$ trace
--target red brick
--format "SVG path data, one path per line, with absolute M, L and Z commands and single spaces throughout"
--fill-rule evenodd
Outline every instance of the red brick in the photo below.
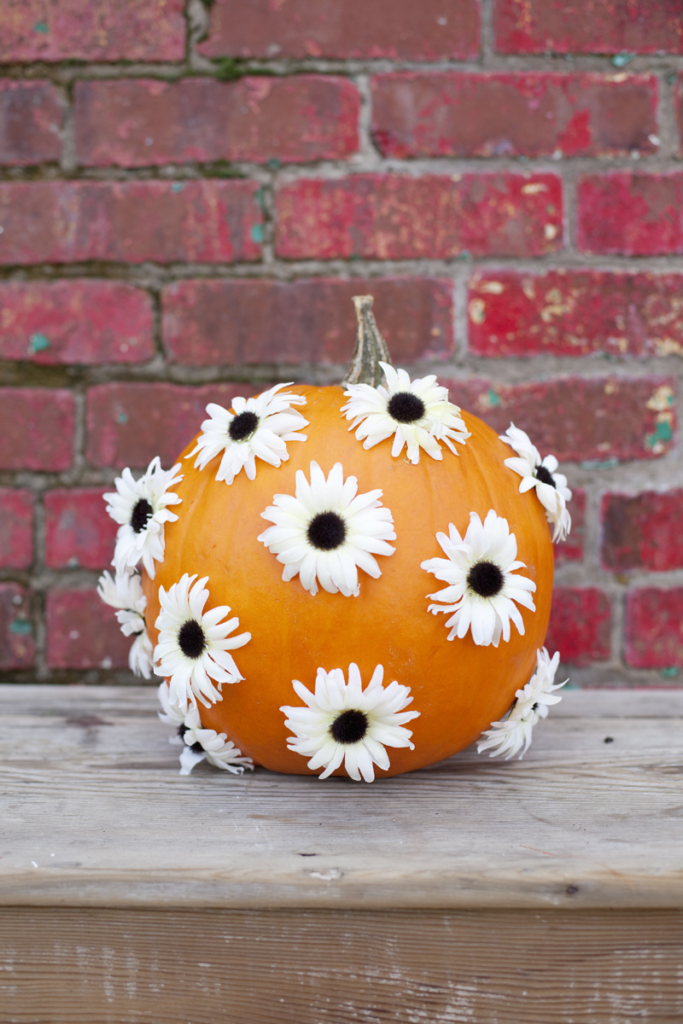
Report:
M 45 496 L 46 528 L 46 542 L 45 561 L 48 568 L 72 568 L 77 567 L 100 570 L 109 566 L 113 556 L 118 526 L 105 511 L 104 492 L 112 491 L 112 487 L 79 488 L 48 491 Z
M 164 383 L 114 383 L 91 387 L 88 393 L 86 458 L 91 465 L 120 468 L 126 466 L 145 468 L 153 457 L 158 455 L 165 468 L 170 468 L 181 452 L 200 429 L 201 423 L 206 417 L 205 408 L 210 401 L 229 407 L 235 395 L 251 396 L 270 386 L 266 384 L 256 389 L 244 384 L 221 384 L 193 387 Z
M 13 583 L 0 583 L 0 669 L 12 669 L 29 668 L 34 664 L 35 648 L 28 593 L 23 587 Z
M 570 377 L 508 385 L 479 379 L 442 380 L 450 389 L 452 400 L 483 419 L 499 432 L 504 432 L 511 422 L 527 432 L 543 455 L 551 453 L 562 461 L 607 463 L 656 457 L 664 454 L 671 448 L 676 426 L 676 379 L 671 377 L 652 377 L 634 378 L 612 376 L 596 378 Z
M 584 177 L 578 184 L 578 245 L 581 250 L 594 253 L 633 255 L 652 255 L 683 252 L 683 220 L 680 215 L 683 202 L 683 172 L 665 174 L 646 174 L 616 173 Z
M 683 74 L 679 74 L 675 89 L 675 109 L 678 129 L 679 149 L 678 147 L 679 156 L 683 154 Z
M 185 43 L 184 0 L 99 0 L 3 0 L 3 9 L 0 21 L 0 51 L 4 62 L 58 61 L 69 59 L 96 61 L 175 61 L 184 58 Z
M 555 587 L 550 622 L 545 644 L 551 654 L 559 650 L 562 663 L 580 666 L 609 659 L 611 655 L 611 634 L 612 612 L 610 598 L 598 588 Z
M 145 292 L 121 282 L 89 280 L 64 280 L 53 282 L 0 282 L 0 358 L 47 364 L 74 363 L 80 364 L 133 363 L 148 361 L 154 354 L 152 301 Z
M 259 259 L 263 217 L 258 201 L 258 183 L 249 181 L 194 180 L 181 182 L 159 181 L 53 181 L 0 183 L 0 222 L 5 230 L 0 236 L 0 264 L 59 263 L 92 260 L 137 263 L 149 260 L 165 263 L 190 261 L 225 262 Z
M 33 559 L 33 496 L 30 491 L 0 488 L 0 568 L 15 569 L 25 569 L 31 566 Z
M 49 667 L 60 669 L 124 668 L 128 666 L 128 655 L 133 639 L 122 634 L 113 609 L 104 604 L 94 588 L 52 590 L 47 597 L 47 658 Z
M 683 275 L 645 272 L 630 273 L 590 270 L 552 270 L 539 274 L 510 271 L 488 271 L 474 275 L 469 286 L 469 349 L 478 355 L 503 357 L 541 355 L 584 356 L 594 352 L 614 356 L 649 356 L 683 352 Z
M 601 510 L 602 526 L 602 542 L 601 549 L 602 563 L 605 568 L 617 572 L 634 569 L 665 571 L 683 568 L 683 538 L 680 527 L 680 517 L 683 504 L 683 489 L 660 493 L 649 491 L 632 496 L 620 494 L 608 494 L 603 497 Z
M 377 318 L 395 361 L 403 365 L 424 358 L 445 357 L 453 351 L 452 282 L 443 279 L 431 280 L 404 278 L 339 280 L 319 278 L 289 282 L 262 280 L 186 280 L 172 285 L 163 292 L 163 341 L 172 361 L 190 365 L 278 363 L 345 363 L 351 360 L 357 330 L 352 295 L 373 293 Z
M 678 0 L 566 0 L 497 0 L 494 17 L 495 48 L 501 53 L 539 53 L 551 51 L 561 53 L 653 53 L 658 52 L 683 53 L 683 11 Z
M 0 164 L 24 166 L 49 161 L 57 161 L 61 153 L 61 140 L 59 134 L 63 119 L 63 111 L 58 90 L 50 82 L 15 80 L 0 80 Z
M 657 151 L 649 137 L 657 133 L 657 79 L 653 76 L 624 76 L 593 74 L 504 73 L 475 74 L 450 72 L 404 72 L 376 76 L 372 81 L 374 140 L 383 155 L 398 158 L 425 156 L 538 156 L 561 152 L 566 156 L 615 154 L 637 150 L 643 152 Z
M 564 542 L 558 543 L 554 546 L 555 562 L 559 565 L 583 560 L 585 545 L 586 519 L 586 492 L 581 488 L 572 488 L 572 498 L 569 504 L 569 510 L 571 514 L 572 523 L 570 535 Z
M 235 82 L 222 82 L 212 78 L 191 78 L 172 83 L 155 80 L 87 80 L 75 83 L 75 125 L 77 154 L 80 164 L 101 166 L 116 165 L 133 167 L 168 163 L 207 162 L 216 160 L 266 162 L 274 158 L 286 162 L 305 162 L 327 159 L 344 159 L 358 149 L 359 94 L 350 80 L 329 76 L 303 75 L 282 78 L 247 77 Z
M 303 179 L 281 187 L 277 195 L 277 254 L 288 259 L 315 258 L 325 259 L 362 257 L 376 259 L 450 258 L 466 252 L 476 256 L 537 256 L 558 250 L 562 243 L 562 198 L 560 178 L 549 173 L 526 176 L 502 173 L 492 174 L 432 175 L 419 177 L 361 174 L 341 179 Z
M 625 660 L 628 665 L 637 668 L 664 668 L 683 667 L 683 587 L 669 589 L 645 588 L 631 590 L 626 598 L 625 647 Z
M 210 30 L 208 39 L 198 47 L 205 56 L 273 57 L 384 58 L 414 60 L 440 60 L 474 58 L 479 54 L 479 0 L 460 0 L 455 4 L 446 0 L 423 0 L 419 5 L 410 0 L 392 0 L 390 7 L 385 0 L 281 0 L 216 0 L 210 11 Z
M 41 471 L 57 472 L 68 469 L 72 465 L 75 416 L 74 397 L 70 391 L 59 389 L 0 387 L 0 469 L 7 470 L 27 469 Z

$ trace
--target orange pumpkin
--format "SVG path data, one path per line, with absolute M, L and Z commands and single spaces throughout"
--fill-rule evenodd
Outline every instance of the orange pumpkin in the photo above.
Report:
M 243 680 L 222 686 L 222 699 L 199 709 L 203 727 L 223 733 L 258 764 L 284 773 L 315 774 L 302 754 L 289 748 L 283 706 L 303 705 L 292 686 L 296 679 L 312 692 L 318 668 L 347 670 L 355 662 L 366 685 L 377 665 L 383 665 L 385 686 L 393 680 L 410 689 L 410 709 L 420 713 L 410 724 L 413 747 L 389 749 L 390 766 L 378 775 L 393 775 L 434 763 L 468 746 L 507 711 L 532 674 L 548 627 L 553 581 L 553 550 L 544 509 L 534 492 L 519 493 L 519 476 L 503 464 L 512 452 L 484 422 L 465 412 L 460 413 L 470 436 L 454 453 L 445 448 L 440 462 L 423 453 L 417 464 L 392 455 L 391 438 L 366 450 L 341 411 L 346 401 L 343 387 L 300 386 L 293 389 L 307 401 L 300 409 L 308 421 L 305 443 L 289 442 L 287 460 L 278 467 L 257 460 L 254 480 L 239 472 L 230 485 L 215 479 L 218 457 L 201 470 L 194 467 L 195 438 L 180 456 L 183 479 L 173 488 L 182 502 L 173 508 L 179 518 L 165 524 L 165 552 L 154 579 L 143 573 L 147 626 L 152 643 L 158 642 L 159 587 L 167 591 L 186 574 L 208 577 L 209 608 L 226 604 L 252 638 L 233 654 Z M 269 523 L 262 516 L 278 494 L 294 495 L 298 469 L 309 479 L 312 461 L 327 475 L 336 462 L 342 465 L 344 478 L 356 476 L 360 494 L 380 489 L 382 506 L 390 510 L 396 537 L 394 554 L 376 557 L 382 573 L 377 579 L 361 571 L 359 596 L 306 590 L 298 576 L 284 582 L 282 564 L 260 538 Z M 430 595 L 443 586 L 421 563 L 444 555 L 436 538 L 453 524 L 463 537 L 474 512 L 483 520 L 491 509 L 506 520 L 516 539 L 523 575 L 535 583 L 535 611 L 521 607 L 524 635 L 516 629 L 496 646 L 475 644 L 471 631 L 450 641 L 443 615 L 429 614 Z M 358 301 L 360 326 L 355 378 L 377 383 L 377 355 L 387 358 L 370 312 L 371 299 Z M 333 774 L 347 775 L 343 763 Z

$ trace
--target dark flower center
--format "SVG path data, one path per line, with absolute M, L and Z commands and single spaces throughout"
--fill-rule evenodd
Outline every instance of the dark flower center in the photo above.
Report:
M 198 753 L 203 751 L 204 749 L 199 741 L 197 741 L 190 745 L 190 749 L 194 752 Z M 183 740 L 185 735 L 189 730 L 187 726 L 182 724 L 178 726 L 178 734 Z
M 195 659 L 200 657 L 206 646 L 206 640 L 204 632 L 201 626 L 197 621 L 192 619 L 185 622 L 180 629 L 178 635 L 178 643 L 183 654 L 189 658 Z
M 307 531 L 308 541 L 316 548 L 326 551 L 332 550 L 340 546 L 345 540 L 347 531 L 345 522 L 341 516 L 335 512 L 328 511 L 316 514 L 309 524 Z
M 142 498 L 137 501 L 132 510 L 130 521 L 130 525 L 136 534 L 139 534 L 146 526 L 149 519 L 153 514 L 153 509 L 151 504 L 146 499 Z
M 483 560 L 474 564 L 469 571 L 467 578 L 468 587 L 481 597 L 490 598 L 498 594 L 503 587 L 504 579 L 503 574 L 499 566 L 490 561 Z
M 259 420 L 256 414 L 250 411 L 246 411 L 233 418 L 230 424 L 228 432 L 231 439 L 236 442 L 243 441 L 252 435 L 258 426 Z
M 346 744 L 352 744 L 361 740 L 366 734 L 368 727 L 368 719 L 364 712 L 352 708 L 341 713 L 332 723 L 329 730 L 334 740 L 339 743 Z
M 532 706 L 531 710 L 532 712 L 536 712 L 539 706 L 538 702 L 535 702 Z
M 544 465 L 536 466 L 535 473 L 536 478 L 542 482 L 550 485 L 556 489 L 556 482 L 550 472 Z
M 392 418 L 401 423 L 411 423 L 416 421 L 423 417 L 425 413 L 425 406 L 423 401 L 417 396 L 410 392 L 398 392 L 392 396 L 388 404 L 388 411 Z

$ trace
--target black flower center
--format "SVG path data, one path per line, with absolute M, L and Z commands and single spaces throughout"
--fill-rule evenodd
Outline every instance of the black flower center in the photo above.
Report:
M 196 620 L 192 619 L 185 622 L 180 629 L 178 635 L 178 642 L 181 650 L 184 655 L 189 658 L 195 659 L 200 657 L 206 646 L 206 640 L 204 632 L 200 624 Z
M 467 577 L 467 583 L 469 588 L 481 597 L 488 598 L 495 596 L 502 590 L 504 581 L 502 570 L 494 562 L 483 560 L 474 564 L 469 571 Z
M 321 550 L 327 551 L 335 549 L 343 543 L 346 537 L 347 528 L 343 518 L 335 512 L 327 511 L 316 514 L 309 524 L 307 531 L 307 538 L 311 545 Z
M 532 706 L 531 710 L 532 712 L 536 712 L 539 706 L 538 702 L 535 702 Z
M 132 510 L 130 521 L 130 525 L 136 534 L 139 534 L 146 526 L 149 519 L 153 514 L 153 509 L 151 504 L 146 499 L 142 498 L 137 501 Z
M 388 404 L 388 411 L 392 418 L 401 423 L 411 423 L 416 421 L 423 417 L 425 413 L 425 406 L 423 401 L 416 395 L 410 392 L 398 392 L 392 396 Z
M 254 412 L 246 411 L 235 416 L 231 421 L 228 432 L 231 439 L 236 442 L 242 441 L 248 438 L 255 432 L 259 422 L 258 416 Z
M 538 465 L 535 470 L 535 477 L 542 482 L 551 485 L 554 489 L 557 485 L 553 477 L 549 470 L 544 465 Z
M 203 752 L 203 748 L 204 749 L 199 741 L 197 741 L 190 745 L 190 749 L 194 752 L 198 753 Z M 183 724 L 178 726 L 178 734 L 183 740 L 185 735 L 189 730 L 187 726 Z
M 368 719 L 364 712 L 352 708 L 341 713 L 332 723 L 329 730 L 334 740 L 339 743 L 346 744 L 352 744 L 361 740 L 366 734 L 368 727 Z

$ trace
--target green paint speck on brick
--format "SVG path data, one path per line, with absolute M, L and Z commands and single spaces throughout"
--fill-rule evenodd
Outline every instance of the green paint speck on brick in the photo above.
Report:
M 654 449 L 657 445 L 661 445 L 662 442 L 671 442 L 673 435 L 671 424 L 667 420 L 662 420 L 657 423 L 654 433 L 646 437 L 645 442 L 648 447 Z
M 612 65 L 618 68 L 624 67 L 634 59 L 634 54 L 624 52 L 613 56 L 611 60 Z
M 182 191 L 184 188 L 186 183 L 182 182 L 174 182 L 171 186 L 171 191 L 176 193 Z
M 487 401 L 490 407 L 495 407 L 501 405 L 501 399 L 498 393 L 494 389 L 490 389 L 487 394 Z
M 128 423 L 128 415 L 124 412 L 119 412 L 116 418 L 118 423 L 123 424 Z
M 33 354 L 48 350 L 50 346 L 50 341 L 46 336 L 40 333 L 31 334 L 29 348 L 30 352 Z
M 28 635 L 32 633 L 32 624 L 30 621 L 22 619 L 14 619 L 9 627 L 9 632 L 18 635 Z
M 262 243 L 264 238 L 263 225 L 261 224 L 254 224 L 251 229 L 251 237 L 254 242 L 258 244 Z
M 680 671 L 678 667 L 675 666 L 671 667 L 664 668 L 660 670 L 660 675 L 666 678 L 676 678 Z
M 46 34 L 49 32 L 49 28 L 46 22 L 42 21 L 37 21 L 34 26 L 34 31 L 42 34 Z

